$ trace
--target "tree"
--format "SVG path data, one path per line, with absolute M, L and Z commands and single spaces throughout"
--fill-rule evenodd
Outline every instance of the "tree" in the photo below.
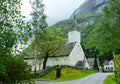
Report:
M 59 55 L 65 46 L 66 45 L 65 41 L 66 43 L 66 39 L 62 37 L 63 35 L 63 33 L 59 30 L 61 29 L 57 29 L 54 27 L 50 27 L 52 28 L 47 28 L 41 33 L 40 33 L 39 37 L 32 42 L 31 46 L 37 46 L 35 45 L 39 46 L 38 49 L 40 54 L 38 55 L 43 58 L 44 58 L 43 63 L 43 69 L 47 68 L 46 67 L 46 64 L 49 57 L 53 57 Z M 36 45 L 36 41 L 37 39 L 39 43 L 37 44 Z
M 1 79 L 3 78 L 4 80 L 0 80 L 1 81 L 9 81 L 7 80 L 11 77 L 7 74 L 8 70 L 7 67 L 4 63 L 4 61 L 6 61 L 11 55 L 12 57 L 14 53 L 13 52 L 13 46 L 17 44 L 19 42 L 20 44 L 20 42 L 24 43 L 22 42 L 27 42 L 27 41 L 29 37 L 28 32 L 29 34 L 30 30 L 29 23 L 24 21 L 23 18 L 25 18 L 21 15 L 20 10 L 21 5 L 20 0 L 0 0 L 0 77 Z
M 116 70 L 116 79 L 118 83 L 119 84 L 120 82 L 120 55 L 116 55 L 115 57 L 115 61 L 116 65 L 115 64 Z
M 41 32 L 47 27 L 46 16 L 44 13 L 44 5 L 42 4 L 42 0 L 33 0 L 35 1 L 31 2 L 32 8 L 32 14 L 31 12 L 32 19 L 33 33 L 34 38 L 33 36 L 33 38 L 37 39 L 39 37 L 39 33 Z M 38 51 L 38 46 L 36 46 L 38 45 L 34 46 L 34 50 L 35 64 L 35 68 L 34 72 L 35 70 L 35 76 L 36 74 L 36 57 L 38 53 L 37 49 Z M 40 42 L 37 40 L 35 40 L 35 44 L 38 44 Z
M 119 49 L 120 47 L 120 37 L 119 39 L 120 35 L 120 30 L 119 32 L 120 28 L 120 23 L 119 25 L 120 21 L 120 9 L 119 11 L 120 5 L 120 0 L 111 0 L 110 4 L 109 6 L 104 8 L 105 19 L 104 17 L 101 23 L 100 27 L 98 31 L 99 32 L 98 35 L 99 39 L 100 39 L 98 44 L 99 44 L 100 49 L 103 49 L 105 51 L 110 51 L 110 49 L 113 53 L 113 60 L 115 56 L 115 51 Z M 115 70 L 115 75 L 116 77 L 116 73 L 117 73 Z M 115 60 L 114 61 L 115 63 Z M 116 63 L 115 64 L 116 66 Z
M 100 37 L 100 41 L 99 41 L 102 46 L 102 49 L 104 46 L 104 49 L 108 51 L 111 50 L 114 52 L 118 49 L 120 48 L 120 44 L 119 46 L 120 42 L 120 37 L 119 39 L 120 33 L 119 35 L 120 31 L 119 32 L 120 28 L 119 30 L 120 26 L 120 23 L 119 25 L 120 21 L 120 13 L 119 15 L 120 11 L 119 9 L 120 5 L 120 1 L 118 0 L 111 0 L 111 2 L 110 6 L 104 8 L 105 17 L 102 21 L 102 22 L 98 31 L 99 31 L 98 36 Z
M 99 53 L 100 52 L 93 47 L 93 51 L 94 59 L 93 69 L 95 70 L 99 70 L 98 61 L 98 56 L 97 56 Z
M 17 44 L 18 40 L 19 41 L 23 42 L 24 41 L 22 40 L 27 41 L 27 33 L 31 31 L 29 31 L 30 29 L 30 27 L 28 27 L 29 24 L 23 20 L 23 17 L 20 12 L 20 4 L 21 4 L 19 0 L 11 0 L 13 1 L 5 0 L 0 0 L 1 7 L 0 8 L 0 34 L 1 32 L 0 37 L 0 51 L 1 51 L 0 55 L 8 56 L 10 55 L 12 51 L 13 45 Z
M 44 0 L 33 0 L 35 1 L 31 2 L 32 8 L 31 17 L 32 15 L 32 19 L 33 31 L 35 32 L 33 32 L 36 38 L 38 36 L 39 32 L 43 31 L 47 26 L 46 17 L 46 15 L 44 13 L 44 4 L 42 4 L 42 1 Z

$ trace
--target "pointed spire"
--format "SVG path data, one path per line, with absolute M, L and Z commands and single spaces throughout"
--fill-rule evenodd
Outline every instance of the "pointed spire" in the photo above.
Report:
M 74 16 L 73 23 L 71 27 L 71 30 L 69 31 L 76 31 L 78 26 L 78 24 L 76 20 L 76 16 L 74 11 Z

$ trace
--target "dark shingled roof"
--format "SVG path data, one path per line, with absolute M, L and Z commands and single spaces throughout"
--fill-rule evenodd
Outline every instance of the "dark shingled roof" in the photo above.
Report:
M 59 57 L 64 56 L 62 57 L 66 56 L 70 56 L 69 55 L 73 49 L 76 43 L 77 42 L 70 42 L 72 43 L 68 43 L 65 48 L 61 53 L 54 57 Z
M 76 43 L 77 42 L 70 42 L 72 43 L 68 43 L 64 50 L 63 51 L 63 52 L 57 54 L 57 55 L 49 57 L 49 58 L 60 57 L 64 57 L 69 56 L 69 55 L 73 49 Z M 24 60 L 29 59 L 34 59 L 36 57 L 31 56 L 33 57 L 27 56 L 23 58 Z M 40 57 L 43 58 L 45 57 Z
M 109 62 L 111 61 L 106 61 L 105 60 L 104 65 L 109 65 Z

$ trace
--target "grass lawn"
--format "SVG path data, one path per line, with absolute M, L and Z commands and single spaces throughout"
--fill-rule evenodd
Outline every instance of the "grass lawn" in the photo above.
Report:
M 114 75 L 111 75 L 109 76 L 105 79 L 104 84 L 117 84 L 117 81 L 116 83 Z
M 96 72 L 89 70 L 78 70 L 66 68 L 63 68 L 61 71 L 61 77 L 57 79 L 56 78 L 56 71 L 55 70 L 41 78 L 33 79 L 34 80 L 43 80 L 56 81 L 64 81 L 71 80 L 75 79 L 82 78 L 91 74 L 97 73 Z

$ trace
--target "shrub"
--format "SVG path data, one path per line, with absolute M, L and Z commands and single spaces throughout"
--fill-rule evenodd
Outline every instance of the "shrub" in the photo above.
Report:
M 120 84 L 120 55 L 116 55 L 115 58 L 115 66 L 116 72 L 116 76 L 115 76 L 118 83 L 119 84 Z
M 13 57 L 9 56 L 10 57 L 6 57 L 6 59 L 1 63 L 5 66 L 3 66 L 4 68 L 3 72 L 4 70 L 4 74 L 2 75 L 0 74 L 1 81 L 0 79 L 1 82 L 2 80 L 3 84 L 5 82 L 6 83 L 13 84 L 17 82 L 20 82 L 21 81 L 30 79 L 30 68 L 27 64 L 27 63 L 22 60 L 22 59 L 17 57 Z M 4 78 L 5 77 L 7 78 Z

